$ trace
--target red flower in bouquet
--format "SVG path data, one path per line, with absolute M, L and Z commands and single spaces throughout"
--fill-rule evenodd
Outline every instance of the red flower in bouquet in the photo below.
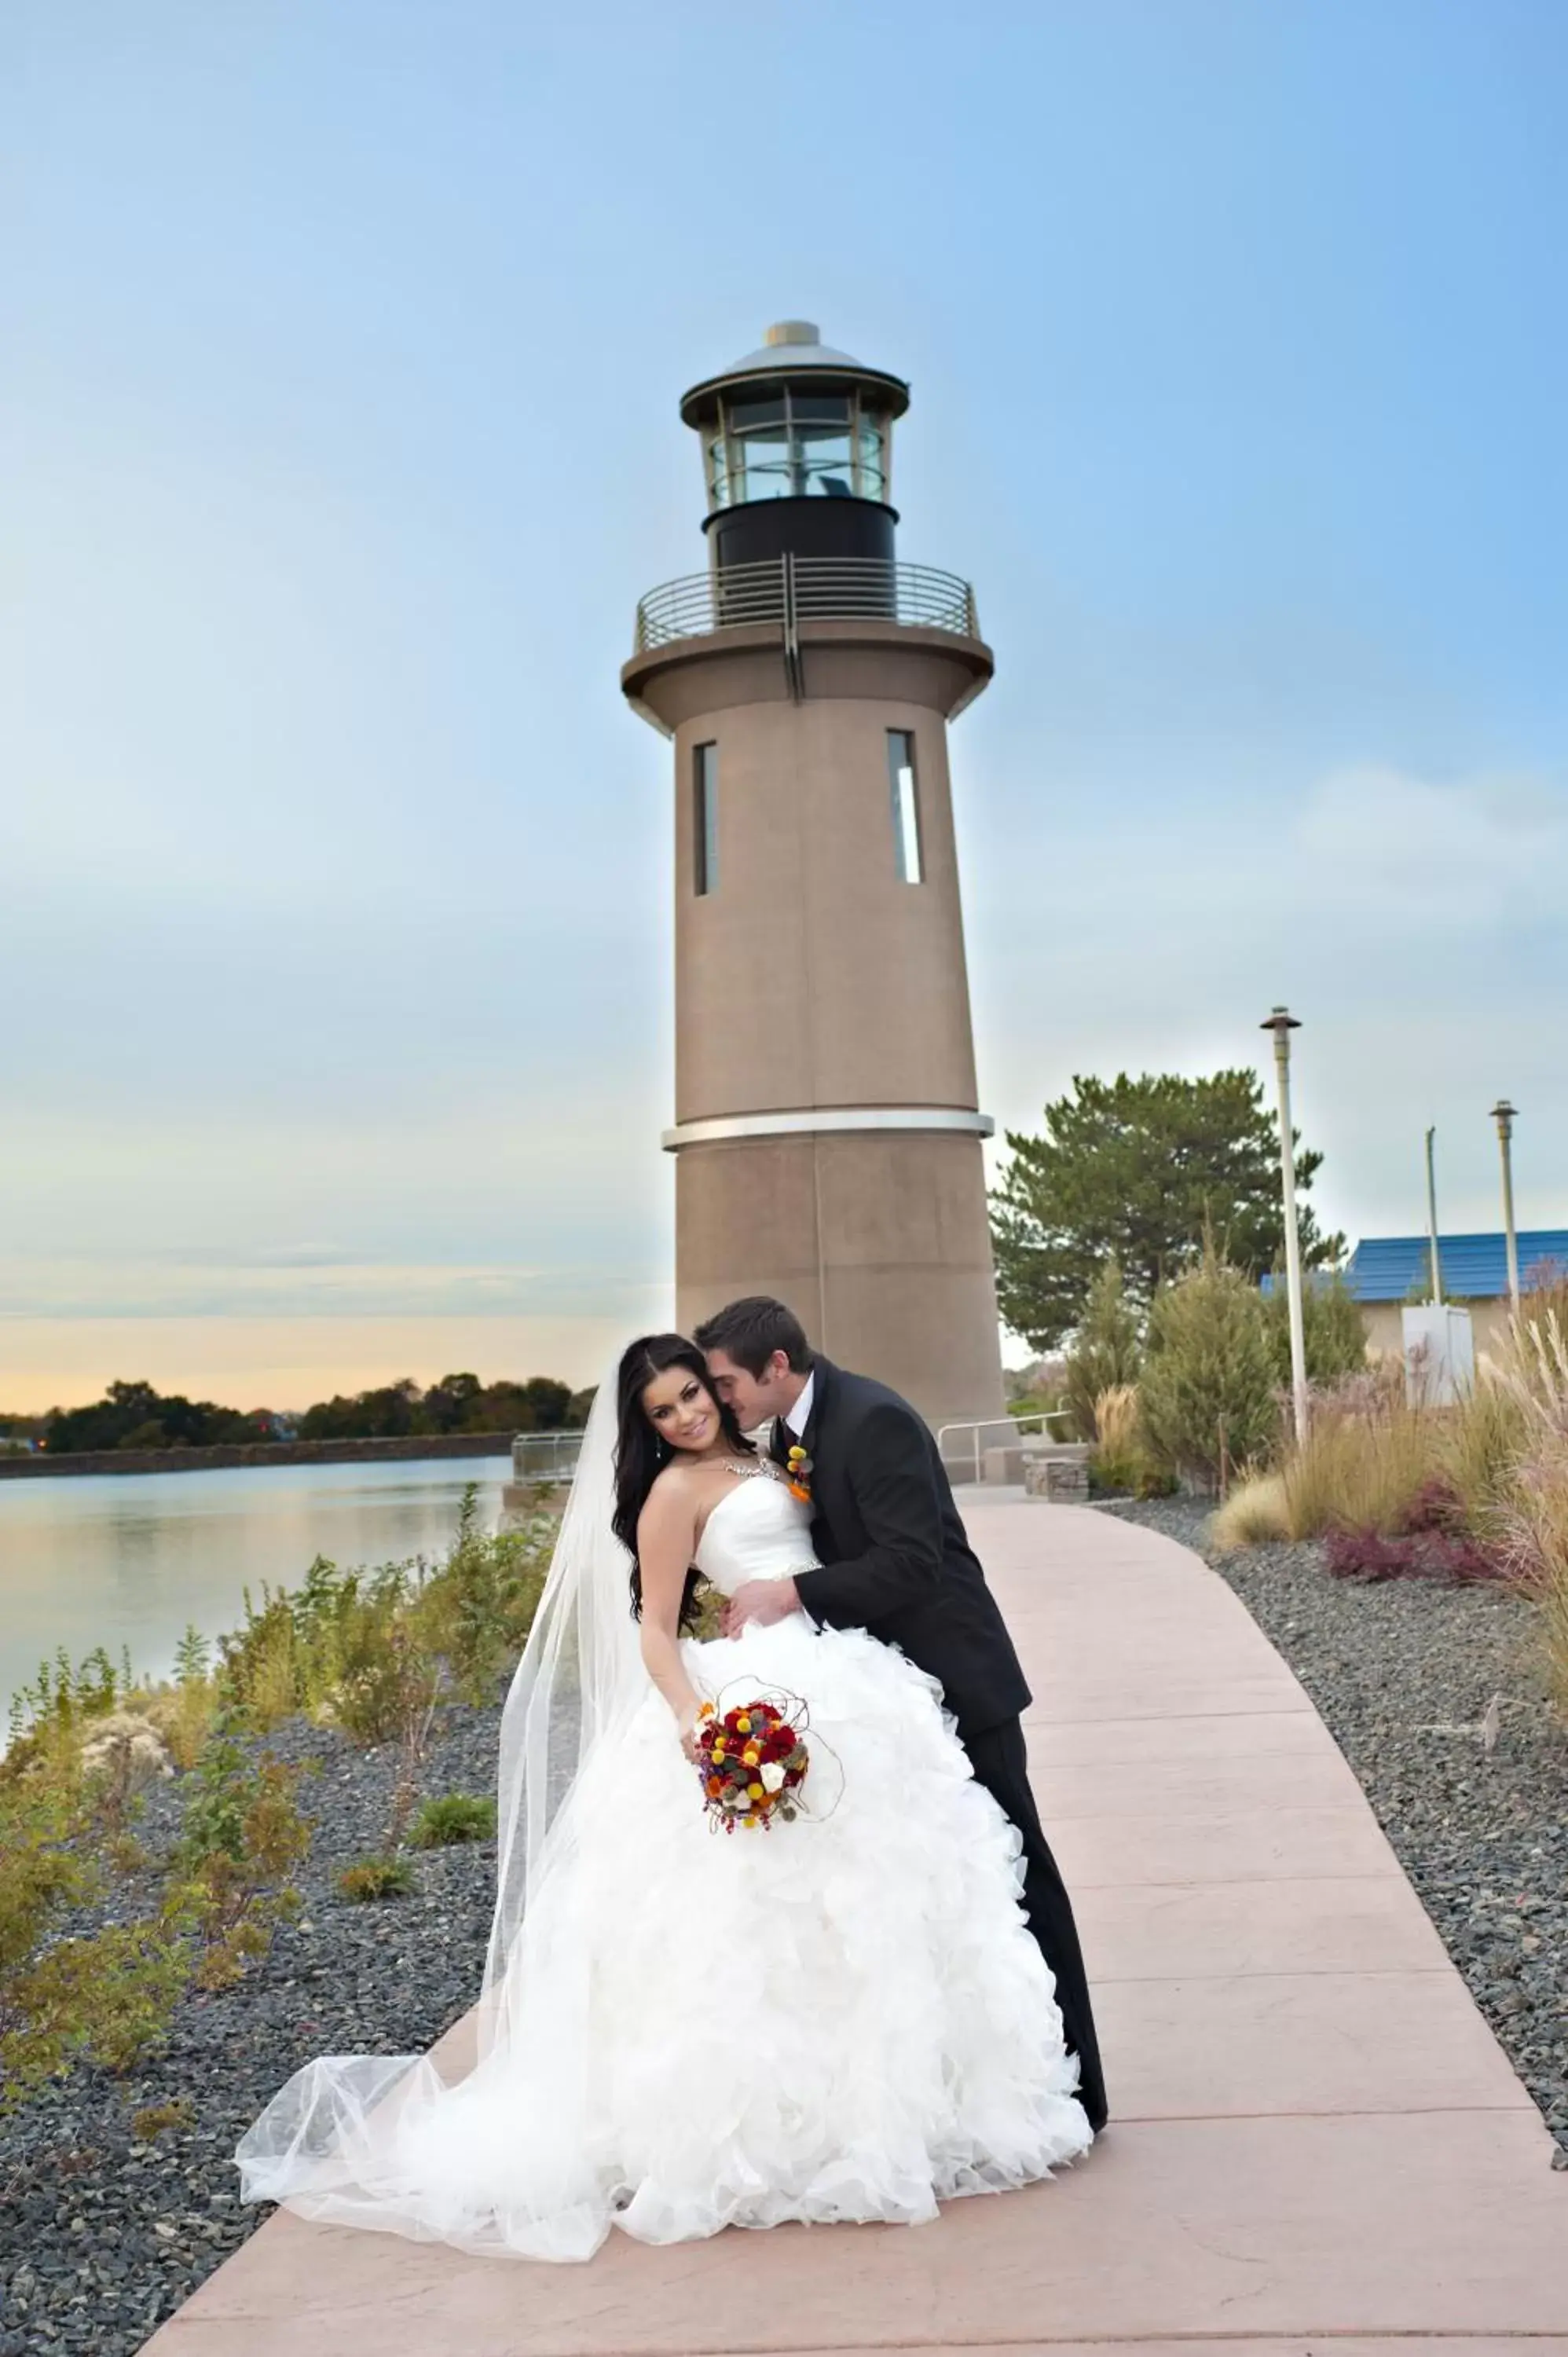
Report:
M 696 1761 L 706 1811 L 714 1824 L 731 1833 L 736 1824 L 769 1830 L 776 1816 L 789 1824 L 800 1813 L 799 1796 L 811 1760 L 804 1738 L 808 1721 L 806 1706 L 796 1696 L 760 1697 L 722 1713 L 714 1703 L 703 1705 L 695 1735 Z

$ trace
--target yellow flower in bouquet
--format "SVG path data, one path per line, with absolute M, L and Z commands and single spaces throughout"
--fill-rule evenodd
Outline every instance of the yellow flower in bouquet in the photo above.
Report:
M 716 1710 L 700 1715 L 694 1740 L 705 1808 L 713 1823 L 731 1831 L 736 1824 L 769 1828 L 775 1814 L 791 1823 L 799 1813 L 799 1792 L 806 1775 L 810 1756 L 803 1738 L 807 1709 L 792 1696 L 782 1696 L 789 1713 L 777 1702 L 760 1699 L 720 1716 Z

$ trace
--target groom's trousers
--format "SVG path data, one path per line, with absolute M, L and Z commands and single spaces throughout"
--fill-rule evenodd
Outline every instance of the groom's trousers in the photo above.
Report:
M 1022 1837 L 1026 1872 L 1024 1900 L 1029 1927 L 1053 1973 L 1067 2043 L 1079 2055 L 1080 2065 L 1079 2096 L 1091 2126 L 1098 2133 L 1107 2116 L 1105 2087 L 1085 1970 L 1071 1905 L 1040 1823 L 1028 1780 L 1026 1741 L 1020 1721 L 1013 1719 L 968 1738 L 963 1743 L 977 1779 L 991 1793 Z

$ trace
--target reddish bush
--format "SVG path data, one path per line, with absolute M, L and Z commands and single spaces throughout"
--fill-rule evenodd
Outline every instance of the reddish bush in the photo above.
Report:
M 1425 1578 L 1451 1584 L 1475 1584 L 1506 1579 L 1506 1570 L 1468 1535 L 1430 1521 L 1396 1537 L 1385 1537 L 1371 1530 L 1332 1529 L 1324 1542 L 1326 1567 L 1335 1577 L 1369 1583 L 1399 1578 Z
M 1465 1517 L 1462 1503 L 1450 1482 L 1442 1475 L 1433 1475 L 1424 1481 L 1401 1519 L 1400 1536 L 1441 1533 L 1458 1537 L 1465 1535 Z

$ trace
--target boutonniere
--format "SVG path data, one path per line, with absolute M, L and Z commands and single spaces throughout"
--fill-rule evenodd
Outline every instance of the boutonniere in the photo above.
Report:
M 803 1502 L 810 1504 L 811 1501 L 810 1479 L 813 1469 L 813 1460 L 802 1446 L 797 1444 L 791 1446 L 788 1451 L 787 1470 L 791 1494 Z

